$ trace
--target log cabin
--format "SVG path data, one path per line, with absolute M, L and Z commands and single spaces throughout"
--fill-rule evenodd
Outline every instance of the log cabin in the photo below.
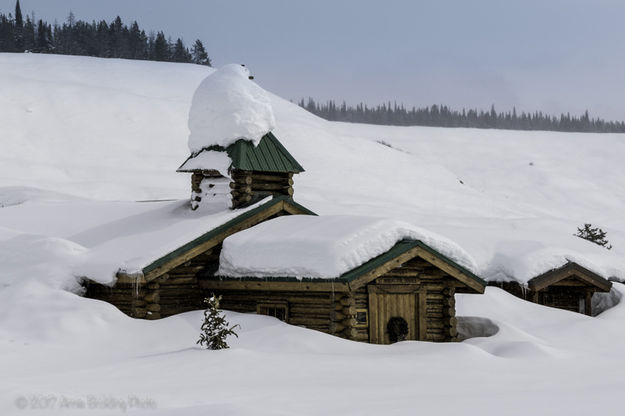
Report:
M 314 213 L 286 197 L 276 197 L 250 207 L 233 218 L 207 231 L 174 249 L 161 257 L 144 262 L 145 266 L 129 270 L 121 267 L 116 273 L 116 279 L 112 286 L 100 284 L 90 280 L 87 275 L 85 280 L 86 296 L 111 303 L 128 315 L 135 318 L 156 319 L 187 311 L 201 309 L 206 295 L 200 288 L 195 275 L 204 269 L 214 267 L 219 258 L 221 244 L 226 237 L 264 221 L 284 215 L 314 215 Z
M 457 332 L 455 312 L 455 293 L 483 293 L 486 283 L 464 267 L 419 240 L 404 239 L 398 242 L 390 249 L 338 276 L 318 278 L 301 278 L 285 276 L 293 269 L 291 262 L 284 271 L 272 266 L 271 272 L 260 278 L 253 268 L 245 267 L 243 273 L 256 274 L 252 277 L 226 276 L 220 270 L 216 273 L 204 272 L 198 275 L 200 287 L 207 293 L 221 294 L 223 308 L 243 312 L 253 312 L 274 316 L 288 323 L 307 327 L 348 339 L 380 344 L 387 344 L 402 340 L 453 341 L 457 339 Z M 265 223 L 264 232 L 276 222 Z M 326 261 L 334 261 L 329 255 Z M 318 252 L 312 248 L 311 253 Z
M 142 262 L 136 268 L 119 267 L 114 285 L 104 285 L 85 278 L 86 296 L 109 302 L 131 317 L 143 319 L 157 319 L 192 310 L 203 309 L 203 299 L 213 294 L 224 296 L 220 305 L 225 309 L 273 316 L 290 324 L 303 326 L 352 340 L 383 344 L 404 340 L 456 341 L 455 292 L 483 293 L 486 283 L 466 268 L 419 240 L 401 240 L 385 252 L 339 275 L 324 279 L 289 277 L 230 277 L 219 274 L 220 258 L 225 238 L 282 216 L 297 215 L 315 216 L 314 212 L 293 201 L 293 175 L 304 170 L 272 133 L 267 133 L 256 147 L 242 139 L 225 149 L 216 147 L 189 157 L 177 171 L 192 173 L 191 205 L 186 205 L 190 215 L 203 215 L 208 219 L 200 223 L 210 225 L 198 235 L 196 229 L 185 242 L 173 247 L 170 242 L 160 241 L 157 232 L 145 243 L 154 245 L 163 255 Z M 226 153 L 232 162 L 227 172 L 204 163 L 215 159 L 210 152 Z M 166 240 L 175 224 L 168 224 L 161 237 Z M 228 208 L 218 202 L 225 199 L 229 202 Z M 232 213 L 224 216 L 223 209 Z
M 529 280 L 526 287 L 517 282 L 489 282 L 490 285 L 497 286 L 520 298 L 539 304 L 585 314 L 589 316 L 593 316 L 592 305 L 592 298 L 595 292 L 609 292 L 612 286 L 611 282 L 598 274 L 574 262 L 569 261 L 564 265 L 546 272 Z

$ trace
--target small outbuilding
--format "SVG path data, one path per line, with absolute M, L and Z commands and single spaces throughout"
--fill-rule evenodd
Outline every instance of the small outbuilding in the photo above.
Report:
M 492 285 L 498 286 L 516 296 L 539 304 L 581 313 L 592 316 L 592 295 L 597 292 L 609 292 L 612 286 L 611 282 L 598 274 L 574 262 L 569 261 L 563 266 L 546 272 L 529 280 L 526 287 L 516 282 L 491 282 Z

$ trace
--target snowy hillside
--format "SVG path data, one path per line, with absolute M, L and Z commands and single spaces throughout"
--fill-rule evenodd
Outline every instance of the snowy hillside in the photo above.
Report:
M 202 313 L 193 312 L 155 322 L 131 320 L 110 305 L 77 296 L 63 289 L 76 289 L 73 273 L 88 263 L 106 277 L 115 271 L 90 256 L 92 248 L 118 233 L 150 236 L 149 221 L 139 230 L 125 227 L 129 218 L 150 218 L 165 225 L 180 202 L 135 202 L 189 198 L 189 176 L 174 171 L 189 156 L 187 120 L 194 90 L 212 69 L 193 65 L 24 54 L 0 54 L 0 119 L 2 123 L 0 162 L 0 358 L 0 414 L 14 414 L 18 399 L 46 396 L 75 398 L 138 396 L 156 401 L 155 414 L 414 414 L 414 402 L 436 414 L 589 414 L 620 414 L 619 392 L 625 388 L 623 355 L 625 308 L 622 303 L 594 318 L 529 304 L 491 287 L 484 296 L 464 295 L 458 299 L 458 314 L 490 336 L 447 345 L 411 342 L 390 346 L 363 345 L 280 323 L 270 317 L 228 314 L 242 329 L 231 350 L 212 354 L 194 348 Z M 403 221 L 450 238 L 467 252 L 481 277 L 523 281 L 572 259 L 605 276 L 625 279 L 625 135 L 375 126 L 325 122 L 278 96 L 271 96 L 276 125 L 274 133 L 307 171 L 295 177 L 295 200 L 319 214 L 381 216 Z M 614 248 L 609 251 L 572 235 L 585 222 L 605 229 Z M 625 293 L 625 286 L 616 283 L 611 300 Z M 369 390 L 372 379 L 384 388 Z M 130 247 L 115 247 L 119 251 L 133 251 Z
M 526 280 L 569 259 L 584 264 L 602 274 L 625 279 L 625 220 L 621 213 L 625 202 L 625 183 L 622 160 L 625 150 L 625 135 L 592 134 L 411 127 L 390 127 L 327 122 L 274 95 L 275 133 L 307 171 L 296 178 L 295 199 L 319 214 L 360 214 L 401 219 L 451 238 L 472 255 L 482 276 L 510 280 Z M 174 171 L 189 156 L 186 144 L 189 133 L 187 121 L 192 97 L 196 87 L 211 70 L 201 66 L 72 57 L 0 54 L 1 86 L 0 108 L 6 137 L 0 157 L 0 186 L 20 186 L 71 194 L 83 198 L 130 201 L 189 197 L 189 176 Z M 611 252 L 571 236 L 582 223 L 591 223 L 606 230 L 614 248 Z M 0 192 L 2 206 L 15 203 L 16 194 L 7 190 Z

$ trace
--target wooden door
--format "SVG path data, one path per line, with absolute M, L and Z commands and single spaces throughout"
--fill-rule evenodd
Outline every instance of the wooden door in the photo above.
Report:
M 383 344 L 387 344 L 391 343 L 387 329 L 390 320 L 397 317 L 402 318 L 407 324 L 407 329 L 406 340 L 419 340 L 419 326 L 418 311 L 419 305 L 418 286 L 409 286 L 403 285 L 399 287 L 371 285 L 368 287 L 369 297 L 369 338 L 371 343 Z

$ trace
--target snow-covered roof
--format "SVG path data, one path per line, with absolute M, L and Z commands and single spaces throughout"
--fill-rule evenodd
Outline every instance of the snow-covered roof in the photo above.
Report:
M 606 249 L 583 239 L 570 235 L 566 236 L 552 236 L 549 243 L 539 241 L 523 240 L 501 239 L 497 247 L 497 251 L 488 264 L 483 267 L 482 277 L 488 281 L 512 281 L 527 285 L 530 280 L 552 270 L 559 269 L 568 264 L 575 263 L 604 278 L 621 277 L 625 268 L 625 262 Z
M 259 277 L 336 278 L 378 256 L 388 251 L 400 241 L 406 239 L 419 240 L 469 270 L 475 270 L 476 266 L 471 257 L 459 246 L 446 238 L 405 222 L 375 217 L 338 215 L 340 216 L 285 216 L 276 218 L 235 234 L 224 240 L 220 260 L 219 275 L 231 277 Z
M 217 170 L 227 177 L 229 169 L 237 169 L 251 171 L 293 173 L 304 172 L 303 168 L 273 134 L 270 132 L 263 136 L 259 143 L 255 146 L 252 142 L 245 140 L 239 140 L 225 149 L 220 146 L 214 146 L 209 149 L 205 149 L 196 154 L 190 156 L 176 171 L 180 172 L 190 172 L 200 170 Z
M 188 126 L 190 131 L 188 145 L 192 154 L 196 154 L 203 149 L 216 145 L 226 147 L 240 139 L 246 139 L 257 145 L 264 135 L 275 128 L 275 120 L 270 100 L 266 91 L 249 79 L 249 70 L 244 66 L 237 64 L 229 64 L 211 74 L 203 80 L 194 93 L 189 114 Z
M 110 221 L 101 221 L 95 226 L 88 228 L 68 237 L 67 239 L 86 248 L 87 252 L 82 262 L 74 267 L 73 273 L 78 276 L 84 276 L 102 283 L 112 282 L 117 271 L 121 270 L 128 274 L 137 273 L 156 260 L 165 256 L 206 233 L 267 202 L 266 200 L 243 209 L 233 210 L 225 208 L 222 203 L 204 204 L 197 211 L 190 211 L 187 201 L 124 204 L 126 207 L 115 206 L 116 209 L 127 208 L 127 213 L 118 213 Z
M 229 169 L 232 164 L 232 161 L 226 151 L 202 150 L 199 154 L 189 157 L 177 170 L 177 172 L 192 172 L 198 170 L 216 170 L 223 176 L 229 177 Z

